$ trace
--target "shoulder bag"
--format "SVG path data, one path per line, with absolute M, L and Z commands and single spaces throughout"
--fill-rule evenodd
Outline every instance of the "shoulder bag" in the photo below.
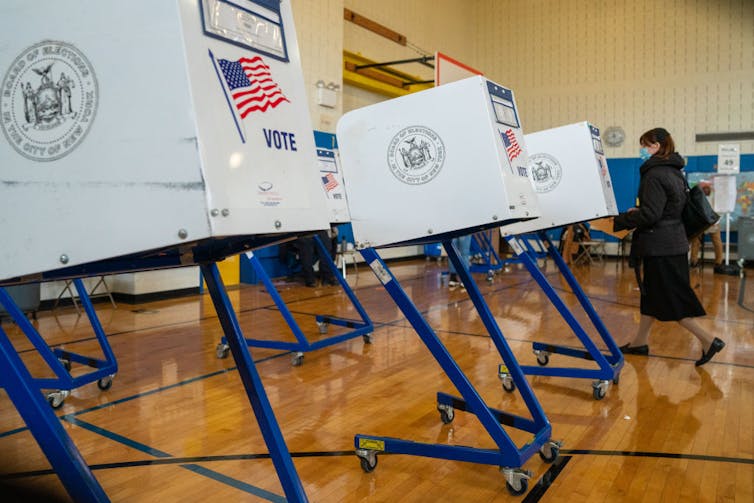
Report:
M 700 235 L 719 220 L 720 216 L 713 210 L 700 186 L 696 185 L 690 189 L 686 181 L 686 191 L 687 199 L 681 216 L 687 237 L 690 241 Z

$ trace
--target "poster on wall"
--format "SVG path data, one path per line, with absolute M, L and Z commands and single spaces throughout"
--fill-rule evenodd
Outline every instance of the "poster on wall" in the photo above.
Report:
M 712 191 L 713 195 L 713 208 L 718 214 L 730 213 L 734 211 L 736 203 L 736 175 L 718 175 L 713 177 Z
M 735 181 L 735 191 L 734 196 L 735 204 L 730 214 L 731 222 L 731 230 L 737 230 L 737 221 L 739 217 L 754 217 L 754 179 L 754 172 L 750 171 L 746 171 L 732 177 Z M 687 174 L 689 183 L 692 186 L 703 180 L 709 180 L 710 173 L 706 172 L 691 172 Z M 712 186 L 713 195 L 717 187 Z

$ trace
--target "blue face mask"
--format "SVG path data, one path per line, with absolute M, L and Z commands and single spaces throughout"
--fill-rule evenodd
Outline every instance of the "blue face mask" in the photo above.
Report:
M 651 157 L 651 155 L 646 147 L 642 147 L 639 151 L 639 157 L 643 160 L 641 161 L 645 161 Z

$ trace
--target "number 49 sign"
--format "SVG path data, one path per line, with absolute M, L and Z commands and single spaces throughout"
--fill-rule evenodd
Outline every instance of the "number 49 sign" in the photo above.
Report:
M 740 171 L 740 145 L 736 144 L 719 144 L 717 170 L 719 174 L 738 174 Z

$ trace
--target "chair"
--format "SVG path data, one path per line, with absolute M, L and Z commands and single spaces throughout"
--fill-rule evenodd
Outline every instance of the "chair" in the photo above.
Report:
M 587 240 L 578 242 L 579 250 L 574 261 L 575 264 L 587 264 L 591 265 L 595 260 L 602 264 L 605 254 L 606 256 L 605 244 L 606 244 L 605 240 L 599 239 L 597 240 Z

